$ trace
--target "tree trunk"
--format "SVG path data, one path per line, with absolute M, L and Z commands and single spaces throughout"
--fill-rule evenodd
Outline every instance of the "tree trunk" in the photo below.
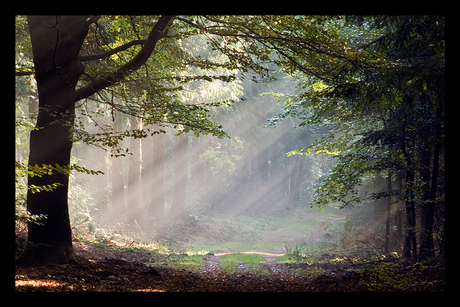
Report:
M 73 127 L 75 110 L 75 88 L 78 80 L 83 70 L 82 64 L 78 61 L 77 56 L 88 30 L 84 25 L 86 16 L 28 16 L 28 19 L 39 99 L 39 110 L 37 125 L 40 129 L 31 131 L 29 165 L 37 165 L 47 164 L 65 166 L 69 165 L 72 146 L 71 131 Z M 28 177 L 28 185 L 44 186 L 59 182 L 59 187 L 52 191 L 43 191 L 35 193 L 29 190 L 27 196 L 27 210 L 34 214 L 44 214 L 48 217 L 42 221 L 43 225 L 28 223 L 28 236 L 29 244 L 17 264 L 38 265 L 49 263 L 64 263 L 75 262 L 68 208 L 67 196 L 69 179 L 68 174 L 60 173 L 49 175 Z
M 394 222 L 395 227 L 396 225 L 396 234 L 395 232 L 398 249 L 398 253 L 399 252 L 403 251 L 399 249 L 400 244 L 403 242 L 404 235 L 402 229 L 403 231 L 403 202 L 400 200 L 398 200 L 395 205 Z M 399 171 L 396 175 L 396 184 L 398 188 L 402 188 L 403 184 L 403 173 Z
M 405 259 L 409 260 L 412 258 L 416 259 L 416 250 L 415 221 L 415 211 L 414 194 L 413 187 L 414 175 L 412 171 L 408 170 L 406 173 L 406 182 L 405 201 L 406 223 L 405 237 L 403 251 L 403 255 Z
M 406 134 L 407 114 L 404 112 L 402 126 L 402 131 L 403 141 L 401 145 L 401 149 L 405 159 L 406 163 L 405 193 L 405 201 L 406 221 L 407 221 L 404 241 L 403 252 L 403 256 L 406 260 L 417 259 L 417 249 L 415 231 L 416 220 L 415 209 L 415 195 L 413 187 L 415 178 L 414 172 L 412 166 L 411 156 L 407 151 L 405 142 Z
M 187 158 L 188 136 L 183 132 L 178 138 L 175 149 L 175 157 L 174 161 L 175 179 L 174 192 L 170 215 L 172 218 L 184 212 L 185 210 L 186 193 L 187 171 Z
M 130 151 L 132 155 L 129 158 L 129 169 L 128 192 L 128 223 L 132 230 L 136 229 L 136 224 L 141 226 L 141 170 L 142 166 L 141 145 L 141 139 L 132 137 L 130 139 Z M 130 118 L 131 130 L 136 130 L 140 129 L 141 123 L 141 119 L 133 116 Z
M 141 185 L 142 201 L 141 206 L 143 209 L 142 213 L 146 215 L 142 222 L 146 223 L 142 226 L 149 227 L 151 223 L 149 214 L 150 208 L 150 204 L 152 200 L 152 191 L 153 169 L 153 159 L 154 159 L 152 151 L 153 145 L 153 137 L 147 137 L 142 139 L 141 144 L 142 165 L 141 174 Z M 145 127 L 144 125 L 143 129 L 148 130 L 152 127 Z
M 89 85 L 76 91 L 75 89 L 79 78 L 84 71 L 84 67 L 78 59 L 78 55 L 91 23 L 86 16 L 27 16 L 31 40 L 39 100 L 39 110 L 37 125 L 40 129 L 31 132 L 30 142 L 29 165 L 45 164 L 69 166 L 72 145 L 71 132 L 73 128 L 75 111 L 75 102 L 91 95 L 122 80 L 145 63 L 153 51 L 157 42 L 167 34 L 172 16 L 162 16 L 152 29 L 145 44 L 136 56 L 113 73 L 95 78 Z M 66 263 L 75 260 L 73 251 L 67 199 L 68 185 L 68 174 L 55 173 L 51 175 L 28 177 L 28 185 L 40 186 L 58 183 L 59 187 L 50 192 L 33 193 L 28 190 L 27 209 L 33 214 L 46 214 L 47 218 L 42 225 L 30 223 L 28 227 L 29 244 L 24 253 L 18 260 L 18 264 L 27 264 Z
M 257 158 L 258 158 L 258 165 L 259 177 L 261 182 L 266 182 L 268 179 L 268 148 L 267 148 L 259 150 Z
M 282 174 L 283 174 L 282 185 L 281 184 L 282 189 L 283 197 L 290 200 L 291 196 L 290 189 L 291 183 L 290 183 L 292 167 L 292 161 L 291 157 L 285 157 L 285 168 Z M 283 152 L 287 152 L 286 148 Z
M 429 166 L 430 162 L 430 156 L 428 151 L 424 150 L 421 163 L 423 168 L 421 172 L 421 178 L 423 183 L 422 204 L 421 236 L 420 255 L 420 261 L 434 256 L 433 226 L 436 198 L 437 181 L 439 169 L 439 151 L 441 135 L 440 131 L 441 129 L 441 109 L 439 106 L 436 111 L 435 136 L 435 142 L 433 158 L 433 170 L 430 184 L 430 170 Z
M 292 201 L 299 201 L 300 199 L 300 191 L 304 176 L 303 165 L 304 167 L 304 157 L 299 155 L 296 155 L 289 158 L 295 160 L 293 161 L 294 167 L 290 175 L 291 176 L 290 183 L 290 196 Z
M 386 215 L 385 220 L 386 218 L 385 227 L 386 225 L 385 232 L 385 253 L 389 254 L 390 238 L 390 226 L 391 206 L 391 196 L 388 196 L 386 200 Z M 392 175 L 391 171 L 388 171 L 387 184 L 387 190 L 389 194 L 392 190 Z
M 165 193 L 165 133 L 161 133 L 153 136 L 153 163 L 151 168 L 149 171 L 153 173 L 152 176 L 151 191 L 152 191 L 150 204 L 149 205 L 149 217 L 153 219 L 153 222 L 157 225 L 161 223 L 164 217 Z
M 112 152 L 113 156 L 112 163 L 112 212 L 118 216 L 116 217 L 124 216 L 126 213 L 125 190 L 123 174 L 123 165 L 124 157 L 118 155 L 122 152 Z M 119 111 L 115 110 L 115 116 L 113 125 L 113 129 L 115 133 L 120 133 L 122 129 L 122 115 Z M 123 141 L 120 141 L 119 147 L 123 147 Z M 118 221 L 113 222 L 121 222 L 120 218 L 118 218 Z

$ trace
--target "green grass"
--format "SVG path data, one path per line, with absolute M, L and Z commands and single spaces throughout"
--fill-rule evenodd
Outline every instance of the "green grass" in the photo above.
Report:
M 178 268 L 191 268 L 197 270 L 198 270 L 202 267 L 204 262 L 203 260 L 203 256 L 201 255 L 174 254 L 173 254 L 170 254 L 170 255 L 156 262 L 156 264 L 160 264 L 160 265 L 169 267 Z
M 262 255 L 256 254 L 230 254 L 222 256 L 219 260 L 219 263 L 222 270 L 228 273 L 235 272 L 240 264 L 243 264 L 252 269 L 258 268 L 258 264 L 262 263 L 264 258 Z
M 204 260 L 203 262 L 203 257 L 200 255 L 193 255 L 189 256 L 184 256 L 178 261 L 177 266 L 181 267 L 185 267 L 192 268 L 196 270 L 198 270 L 203 266 Z
M 319 225 L 320 221 L 326 221 L 342 212 L 337 209 L 327 207 L 322 211 L 307 206 L 296 208 L 284 214 L 257 217 L 237 216 L 228 217 L 222 216 L 205 216 L 201 217 L 200 222 L 203 228 L 208 229 L 208 233 L 200 233 L 192 234 L 188 239 L 188 243 L 183 244 L 182 248 L 188 251 L 205 250 L 210 252 L 218 250 L 253 251 L 279 251 L 283 248 L 285 243 L 302 234 L 307 233 Z M 268 241 L 264 240 L 264 237 L 275 231 L 279 230 L 280 228 L 284 229 L 277 238 Z

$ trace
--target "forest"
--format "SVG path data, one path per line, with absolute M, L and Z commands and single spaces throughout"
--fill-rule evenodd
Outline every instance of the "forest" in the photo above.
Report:
M 163 16 L 95 15 L 15 15 L 15 292 L 375 292 L 445 292 L 445 16 L 434 15 L 185 15 Z

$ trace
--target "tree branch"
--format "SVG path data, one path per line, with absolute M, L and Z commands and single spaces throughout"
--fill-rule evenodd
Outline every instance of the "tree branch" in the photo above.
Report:
M 168 31 L 168 26 L 173 17 L 171 16 L 161 16 L 151 31 L 147 40 L 137 55 L 130 61 L 122 66 L 116 71 L 110 75 L 92 80 L 88 85 L 77 90 L 75 94 L 75 102 L 88 97 L 99 91 L 116 83 L 126 78 L 128 75 L 137 70 L 146 62 L 154 50 L 156 44 L 161 38 L 165 37 Z
M 26 70 L 28 71 L 17 71 L 15 72 L 15 76 L 25 76 L 35 74 L 35 71 L 31 70 Z
M 94 15 L 90 17 L 89 18 L 86 22 L 85 21 L 84 27 L 88 28 L 92 23 L 96 23 L 97 22 L 100 17 L 101 19 L 101 15 Z
M 331 57 L 341 59 L 348 62 L 358 69 L 362 69 L 366 64 L 362 61 L 353 58 L 339 53 L 330 51 L 328 48 L 321 48 L 313 43 L 304 38 L 280 33 L 273 29 L 268 22 L 264 21 L 270 28 L 271 31 L 276 34 L 275 36 L 271 35 L 261 35 L 254 29 L 243 23 L 231 22 L 217 19 L 210 16 L 204 15 L 203 17 L 212 22 L 229 25 L 235 32 L 222 32 L 210 30 L 216 26 L 208 26 L 204 27 L 194 23 L 184 18 L 177 17 L 177 19 L 213 35 L 224 36 L 239 37 L 256 40 L 267 47 L 267 42 L 274 49 L 281 53 L 298 67 L 306 73 L 310 73 L 324 80 L 324 77 L 319 77 L 319 74 L 313 72 L 294 60 L 294 56 L 302 56 L 302 49 L 308 50 L 317 54 L 324 54 Z M 286 48 L 294 54 L 290 55 L 286 52 L 281 51 L 281 45 L 277 44 L 279 42 L 292 44 Z M 299 46 L 301 50 L 296 49 L 294 46 Z
M 111 50 L 101 53 L 92 55 L 80 56 L 78 58 L 81 62 L 90 61 L 96 60 L 108 57 L 114 54 L 125 50 L 135 45 L 143 45 L 148 41 L 146 40 L 135 40 L 121 46 Z

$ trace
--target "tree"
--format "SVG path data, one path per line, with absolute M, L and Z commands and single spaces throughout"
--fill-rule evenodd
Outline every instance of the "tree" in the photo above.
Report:
M 433 256 L 432 229 L 434 206 L 443 204 L 442 189 L 434 188 L 432 183 L 437 181 L 440 153 L 444 142 L 442 129 L 444 117 L 444 71 L 445 67 L 444 50 L 444 16 L 352 16 L 346 18 L 347 24 L 340 18 L 333 20 L 324 17 L 326 23 L 325 32 L 334 37 L 335 44 L 341 48 L 332 47 L 319 55 L 312 53 L 302 58 L 306 49 L 282 51 L 290 61 L 293 71 L 301 71 L 300 86 L 303 90 L 295 100 L 287 102 L 284 109 L 276 118 L 292 116 L 302 119 L 301 125 L 320 123 L 328 128 L 330 133 L 309 146 L 300 149 L 295 153 L 327 153 L 335 156 L 337 160 L 336 166 L 317 191 L 319 197 L 314 202 L 320 206 L 332 202 L 341 202 L 343 207 L 361 201 L 358 191 L 366 174 L 377 174 L 384 171 L 405 172 L 405 182 L 402 193 L 398 191 L 390 191 L 373 194 L 375 198 L 390 197 L 397 192 L 405 203 L 406 219 L 404 247 L 403 255 L 407 259 L 417 259 L 417 244 L 415 228 L 417 205 L 422 209 L 422 221 L 420 260 Z M 430 159 L 433 163 L 434 176 L 430 176 Z M 330 25 L 339 26 L 336 31 Z
M 178 25 L 171 16 L 32 16 L 27 18 L 33 56 L 34 68 L 21 64 L 28 61 L 18 61 L 16 76 L 20 77 L 35 74 L 39 95 L 39 112 L 37 125 L 40 129 L 33 132 L 31 137 L 29 165 L 47 168 L 47 176 L 29 176 L 29 187 L 53 189 L 50 193 L 33 193 L 29 190 L 27 201 L 30 212 L 46 214 L 48 218 L 42 227 L 29 226 L 29 247 L 22 257 L 21 263 L 33 264 L 74 261 L 68 217 L 67 193 L 69 171 L 83 169 L 70 165 L 70 152 L 73 141 L 82 141 L 89 144 L 117 148 L 125 137 L 143 137 L 156 135 L 159 131 L 137 130 L 116 131 L 99 125 L 101 132 L 90 134 L 78 120 L 74 125 L 76 102 L 82 101 L 77 107 L 89 109 L 93 101 L 93 111 L 80 112 L 85 116 L 92 116 L 100 113 L 99 105 L 108 105 L 104 112 L 113 119 L 116 111 L 143 119 L 146 128 L 155 123 L 161 126 L 169 125 L 175 128 L 181 124 L 184 133 L 192 131 L 197 135 L 210 133 L 219 137 L 227 136 L 220 126 L 210 120 L 208 106 L 219 106 L 223 101 L 213 102 L 185 103 L 178 93 L 184 89 L 183 85 L 194 81 L 207 82 L 216 81 L 230 83 L 235 80 L 235 75 L 228 71 L 242 67 L 246 70 L 259 68 L 249 56 L 237 58 L 223 52 L 224 61 L 215 62 L 200 55 L 195 55 L 180 47 L 179 40 L 197 34 L 184 17 Z M 27 47 L 27 36 L 21 32 L 22 39 L 16 43 L 23 56 Z M 196 67 L 204 70 L 203 74 L 189 73 L 188 67 Z M 126 155 L 117 149 L 117 155 Z
M 142 163 L 141 138 L 131 137 L 130 142 L 130 151 L 132 154 L 129 160 L 128 193 L 128 217 L 127 221 L 131 229 L 136 229 L 135 227 L 142 224 L 141 217 L 142 196 L 141 177 Z M 131 129 L 140 131 L 142 124 L 139 118 L 132 116 L 130 120 Z
M 97 54 L 84 56 L 79 55 L 90 26 L 99 20 L 101 16 L 28 16 L 28 23 L 33 54 L 34 70 L 17 72 L 18 76 L 34 73 L 38 88 L 39 104 L 39 113 L 37 123 L 38 129 L 31 132 L 29 164 L 35 166 L 48 165 L 57 168 L 50 171 L 48 176 L 37 176 L 29 175 L 28 186 L 36 186 L 59 185 L 51 192 L 34 193 L 30 188 L 27 197 L 27 210 L 34 214 L 45 214 L 47 218 L 43 225 L 29 224 L 29 244 L 19 263 L 29 264 L 62 263 L 75 261 L 72 247 L 67 198 L 69 172 L 62 171 L 62 168 L 70 166 L 70 153 L 72 146 L 72 140 L 82 136 L 74 127 L 75 102 L 84 99 L 124 80 L 148 61 L 159 40 L 165 37 L 168 32 L 172 17 L 168 16 L 159 17 L 152 27 L 146 40 L 133 41 L 117 48 Z M 112 71 L 101 73 L 96 77 L 90 77 L 86 85 L 76 89 L 81 76 L 89 77 L 82 62 L 108 58 L 134 45 L 142 45 L 141 49 L 129 61 L 124 61 Z M 204 115 L 201 124 L 189 125 L 201 131 L 220 133 L 219 128 L 207 121 Z M 181 121 L 181 116 L 191 117 L 187 107 L 180 113 L 173 113 L 173 117 L 166 117 L 172 122 Z M 204 108 L 193 106 L 190 114 L 204 113 Z M 109 138 L 101 140 L 115 145 L 114 140 Z M 95 136 L 91 136 L 84 141 L 92 142 Z M 194 118 L 183 123 L 196 122 Z M 55 171 L 58 167 L 61 171 Z M 163 111 L 168 112 L 166 107 Z
M 121 213 L 119 212 L 125 213 L 126 208 L 125 199 L 125 190 L 123 176 L 123 160 L 115 156 L 121 153 L 116 151 L 112 153 L 112 210 L 117 214 Z M 122 113 L 116 111 L 114 114 L 114 118 L 113 127 L 114 133 L 121 133 L 122 117 Z
M 37 123 L 38 129 L 31 132 L 29 165 L 41 165 L 45 164 L 66 166 L 70 164 L 70 153 L 72 146 L 70 138 L 70 133 L 73 122 L 75 103 L 75 88 L 79 78 L 83 71 L 82 65 L 78 60 L 78 53 L 87 34 L 89 25 L 84 16 L 45 16 L 29 16 L 28 20 L 34 57 L 35 73 L 35 78 L 37 82 L 40 108 Z M 75 260 L 73 252 L 67 200 L 68 182 L 68 175 L 59 172 L 43 177 L 29 176 L 27 185 L 46 185 L 56 183 L 61 185 L 52 192 L 33 193 L 30 189 L 27 196 L 27 210 L 33 214 L 43 214 L 47 216 L 46 222 L 39 226 L 29 223 L 28 236 L 29 241 L 28 254 L 23 258 L 27 263 L 38 264 L 53 262 L 61 263 Z M 63 120 L 55 121 L 56 116 L 60 116 Z

